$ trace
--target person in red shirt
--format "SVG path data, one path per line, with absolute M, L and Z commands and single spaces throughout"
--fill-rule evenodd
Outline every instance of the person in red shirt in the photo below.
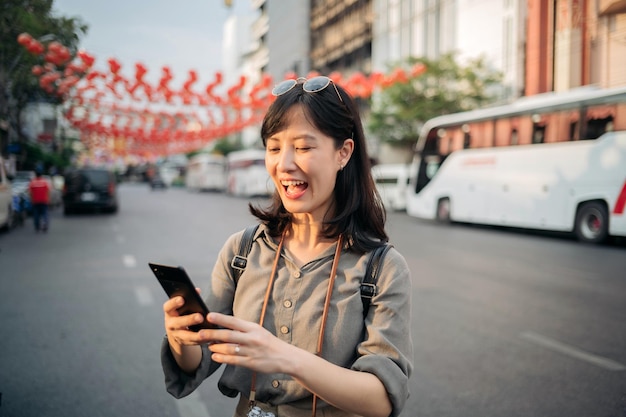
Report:
M 29 188 L 33 211 L 33 217 L 35 229 L 38 233 L 41 230 L 47 232 L 49 225 L 48 207 L 49 205 L 50 187 L 47 181 L 42 176 L 41 171 L 37 170 L 35 179 L 34 177 L 29 184 Z

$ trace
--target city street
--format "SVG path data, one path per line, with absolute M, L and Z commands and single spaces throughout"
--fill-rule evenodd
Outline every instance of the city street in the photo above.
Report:
M 0 417 L 32 417 L 111 416 L 232 417 L 235 400 L 224 397 L 216 387 L 220 370 L 187 399 L 176 400 L 165 391 L 159 357 L 163 334 L 162 304 L 167 298 L 146 264 L 152 262 L 184 266 L 199 287 L 206 288 L 214 260 L 226 237 L 255 221 L 248 211 L 248 200 L 215 193 L 198 193 L 176 188 L 152 192 L 147 184 L 120 184 L 120 211 L 116 214 L 83 214 L 64 217 L 60 208 L 52 212 L 50 232 L 36 235 L 32 223 L 0 235 Z M 413 286 L 412 335 L 415 349 L 414 372 L 410 381 L 411 396 L 401 417 L 626 417 L 626 244 L 595 246 L 581 244 L 570 238 L 462 225 L 444 226 L 414 219 L 401 212 L 388 214 L 388 229 L 393 245 L 405 256 L 412 271 Z

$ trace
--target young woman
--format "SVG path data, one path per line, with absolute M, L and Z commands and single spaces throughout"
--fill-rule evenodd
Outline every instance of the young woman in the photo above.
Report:
M 211 312 L 206 319 L 220 328 L 191 332 L 188 326 L 202 322 L 201 314 L 181 316 L 176 312 L 185 301 L 176 296 L 164 304 L 166 336 L 162 351 L 162 360 L 168 392 L 178 398 L 189 394 L 222 365 L 226 366 L 218 384 L 220 391 L 230 397 L 241 396 L 234 416 L 362 416 L 398 416 L 408 398 L 408 381 L 412 368 L 412 348 L 410 319 L 411 279 L 405 259 L 392 247 L 384 257 L 375 295 L 366 313 L 361 298 L 360 286 L 371 251 L 389 240 L 384 228 L 385 212 L 371 176 L 365 138 L 357 107 L 349 95 L 327 77 L 287 80 L 274 87 L 273 94 L 277 97 L 264 118 L 261 134 L 266 151 L 266 167 L 277 187 L 271 205 L 265 208 L 250 206 L 251 211 L 260 221 L 243 273 L 237 279 L 230 264 L 237 252 L 244 231 L 232 235 L 222 248 L 215 266 L 206 300 Z

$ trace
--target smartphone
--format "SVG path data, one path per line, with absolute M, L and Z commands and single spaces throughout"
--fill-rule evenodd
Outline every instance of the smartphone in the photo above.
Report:
M 150 263 L 148 265 L 169 297 L 180 296 L 184 297 L 185 303 L 178 311 L 182 315 L 187 315 L 195 313 L 200 313 L 204 318 L 204 322 L 200 324 L 190 326 L 189 329 L 193 331 L 198 331 L 205 328 L 217 328 L 217 326 L 206 321 L 206 316 L 209 312 L 209 310 L 183 267 L 179 266 L 172 266 Z

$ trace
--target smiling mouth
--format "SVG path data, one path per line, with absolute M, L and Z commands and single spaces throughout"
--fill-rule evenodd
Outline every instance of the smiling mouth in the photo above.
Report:
M 308 183 L 304 181 L 281 181 L 281 184 L 285 190 L 285 194 L 289 197 L 299 197 L 305 192 L 308 187 Z

